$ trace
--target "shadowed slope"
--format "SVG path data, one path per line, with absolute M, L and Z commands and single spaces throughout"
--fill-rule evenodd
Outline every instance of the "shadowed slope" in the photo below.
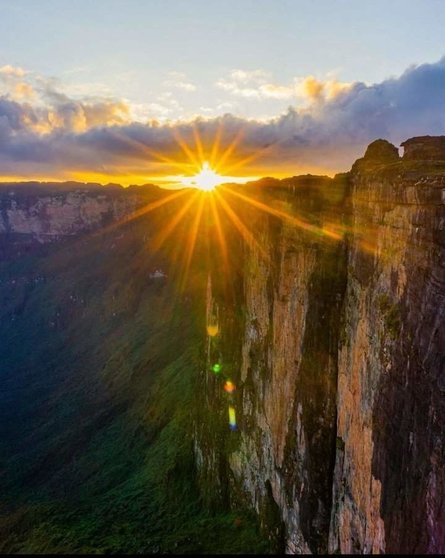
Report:
M 252 517 L 244 512 L 209 515 L 202 509 L 195 480 L 192 446 L 193 395 L 199 372 L 204 313 L 201 298 L 201 271 L 191 270 L 187 291 L 179 295 L 174 264 L 180 248 L 172 237 L 155 256 L 150 256 L 155 233 L 181 206 L 180 200 L 157 213 L 100 233 L 83 237 L 50 247 L 0 266 L 0 406 L 2 415 L 0 437 L 1 471 L 0 550 L 4 552 L 247 552 L 268 550 L 260 540 Z M 191 224 L 185 221 L 177 234 L 184 233 Z M 155 277 L 154 270 L 161 270 L 167 277 Z

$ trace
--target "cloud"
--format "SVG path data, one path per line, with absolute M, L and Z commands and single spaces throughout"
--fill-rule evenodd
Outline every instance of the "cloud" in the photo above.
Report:
M 215 83 L 217 87 L 224 90 L 229 93 L 236 96 L 260 100 L 268 99 L 287 100 L 296 100 L 298 97 L 310 101 L 317 101 L 321 99 L 332 99 L 337 95 L 352 87 L 352 83 L 340 82 L 335 79 L 320 80 L 312 76 L 307 76 L 303 78 L 295 77 L 287 84 L 281 84 L 272 82 L 269 74 L 261 70 L 248 71 L 238 70 L 233 70 L 228 77 L 220 79 Z
M 36 139 L 43 134 L 81 133 L 92 127 L 118 125 L 128 121 L 129 109 L 125 102 L 108 100 L 94 101 L 78 101 L 66 98 L 45 107 L 32 105 L 28 103 L 23 103 L 0 96 L 0 119 L 3 124 L 3 128 L 11 137 L 20 135 L 29 136 L 36 135 Z
M 282 115 L 263 121 L 246 119 L 229 114 L 212 118 L 198 118 L 188 122 L 179 121 L 160 124 L 154 121 L 146 123 L 132 121 L 130 108 L 123 102 L 104 99 L 72 99 L 51 89 L 39 95 L 39 104 L 6 96 L 0 97 L 0 175 L 27 175 L 32 177 L 34 173 L 65 177 L 67 172 L 94 172 L 111 175 L 138 177 L 180 173 L 175 163 L 188 161 L 183 145 L 188 145 L 192 151 L 197 152 L 196 136 L 200 137 L 208 153 L 216 137 L 220 136 L 219 152 L 223 153 L 231 144 L 235 145 L 220 171 L 235 174 L 257 175 L 292 174 L 309 171 L 330 172 L 346 170 L 372 140 L 383 136 L 396 144 L 413 135 L 445 134 L 445 58 L 436 63 L 409 67 L 402 75 L 371 85 L 360 82 L 345 84 L 333 80 L 319 81 L 311 75 L 295 84 L 307 104 L 299 108 L 291 107 Z M 244 73 L 233 76 L 249 90 L 253 78 L 259 86 L 265 86 L 266 75 Z M 246 164 L 237 167 L 238 162 L 246 158 Z
M 30 99 L 36 95 L 33 87 L 27 79 L 25 70 L 19 67 L 16 67 L 9 65 L 0 67 L 0 91 L 6 94 L 10 94 L 12 97 L 20 99 Z
M 219 79 L 216 83 L 217 87 L 233 95 L 246 98 L 261 99 L 265 99 L 269 98 L 276 99 L 290 99 L 295 96 L 296 90 L 294 85 L 288 86 L 276 84 L 270 82 L 270 75 L 262 70 L 245 71 L 238 69 L 231 71 L 228 77 Z
M 242 83 L 247 83 L 251 82 L 260 84 L 264 82 L 269 76 L 269 74 L 263 70 L 260 69 L 249 71 L 237 69 L 232 71 L 230 75 L 233 80 Z
M 296 79 L 296 89 L 297 95 L 310 101 L 330 100 L 352 88 L 354 84 L 347 82 L 341 82 L 335 79 L 329 79 L 324 81 L 318 79 L 313 76 L 308 76 L 302 79 Z
M 3 121 L 3 129 L 6 130 L 9 124 L 10 132 L 16 134 L 22 134 L 79 133 L 96 126 L 106 126 L 122 124 L 130 120 L 130 107 L 123 101 L 109 98 L 85 97 L 78 99 L 70 97 L 57 88 L 53 80 L 33 75 L 20 68 L 16 68 L 8 65 L 0 68 L 0 87 L 3 94 L 0 97 L 1 108 L 0 117 Z
M 163 82 L 163 85 L 172 88 L 180 89 L 184 91 L 190 92 L 194 92 L 197 88 L 195 84 L 188 80 L 186 74 L 182 72 L 172 71 L 168 73 L 169 78 Z
M 0 68 L 0 75 L 10 77 L 21 78 L 25 75 L 25 71 L 22 68 L 9 65 L 5 65 L 1 67 Z

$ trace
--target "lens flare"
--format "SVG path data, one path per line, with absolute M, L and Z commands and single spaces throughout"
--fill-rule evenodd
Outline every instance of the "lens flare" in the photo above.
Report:
M 214 337 L 218 335 L 219 331 L 219 326 L 216 324 L 210 324 L 208 325 L 207 326 L 207 333 L 209 337 Z
M 224 389 L 227 393 L 232 393 L 235 391 L 236 387 L 234 383 L 229 380 L 228 380 L 225 382 Z
M 236 414 L 235 409 L 233 406 L 229 406 L 229 425 L 231 430 L 236 430 L 237 426 L 236 419 Z

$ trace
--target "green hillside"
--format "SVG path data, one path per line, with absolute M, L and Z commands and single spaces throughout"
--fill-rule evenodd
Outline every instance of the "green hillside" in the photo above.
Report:
M 0 263 L 0 489 L 2 496 L 0 511 L 0 551 L 12 553 L 149 553 L 166 552 L 239 553 L 268 551 L 254 519 L 248 512 L 223 510 L 211 513 L 203 508 L 195 478 L 192 440 L 194 389 L 199 377 L 205 329 L 204 318 L 205 268 L 193 266 L 185 289 L 179 288 L 182 250 L 178 240 L 188 227 L 186 220 L 153 257 L 151 245 L 154 232 L 176 207 L 170 208 L 109 230 L 36 250 L 17 259 Z M 156 268 L 166 273 L 167 278 L 149 278 Z

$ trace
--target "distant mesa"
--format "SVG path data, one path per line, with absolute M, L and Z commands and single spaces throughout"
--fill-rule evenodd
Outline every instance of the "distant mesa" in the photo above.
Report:
M 261 178 L 256 180 L 250 181 L 245 184 L 245 186 L 250 186 L 254 185 L 256 187 L 271 187 L 278 186 L 281 184 L 281 180 L 278 179 L 273 177 L 263 177 Z
M 407 160 L 421 160 L 425 161 L 430 160 L 436 160 L 445 161 L 445 136 L 422 136 L 411 138 L 400 144 L 404 149 L 404 154 L 403 158 Z

